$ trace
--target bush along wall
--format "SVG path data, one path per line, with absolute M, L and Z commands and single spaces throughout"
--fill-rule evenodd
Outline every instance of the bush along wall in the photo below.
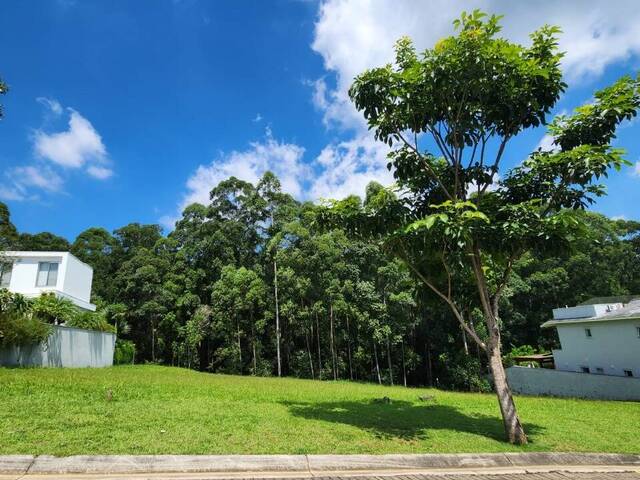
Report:
M 44 294 L 34 299 L 30 299 L 20 294 L 10 292 L 5 289 L 0 289 L 0 347 L 37 345 L 45 342 L 51 333 L 53 325 L 58 325 L 111 333 L 116 333 L 115 327 L 108 322 L 103 311 L 93 312 L 80 310 L 73 303 L 66 299 L 61 299 L 52 294 Z

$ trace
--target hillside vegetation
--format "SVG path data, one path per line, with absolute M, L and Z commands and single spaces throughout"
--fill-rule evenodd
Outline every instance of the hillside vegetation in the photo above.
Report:
M 530 442 L 525 448 L 505 443 L 500 414 L 493 395 L 449 392 L 432 389 L 411 389 L 346 382 L 322 382 L 306 380 L 247 377 L 207 374 L 183 369 L 155 366 L 123 366 L 103 369 L 0 369 L 0 454 L 187 454 L 352 453 L 548 451 L 639 452 L 640 403 L 610 402 L 521 397 L 516 400 L 525 420 Z

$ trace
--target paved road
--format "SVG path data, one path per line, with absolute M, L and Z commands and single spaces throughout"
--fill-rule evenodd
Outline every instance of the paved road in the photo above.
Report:
M 470 471 L 462 473 L 440 473 L 434 472 L 430 474 L 401 474 L 385 473 L 380 475 L 359 473 L 355 475 L 347 474 L 337 474 L 333 476 L 307 476 L 303 477 L 283 475 L 279 477 L 243 476 L 210 475 L 206 473 L 178 474 L 164 474 L 160 473 L 146 474 L 109 474 L 105 475 L 61 474 L 36 475 L 28 474 L 20 477 L 0 475 L 0 480 L 160 480 L 640 480 L 640 472 L 634 470 L 629 472 L 603 471 L 599 472 L 559 471 L 549 472 L 539 471 L 527 473 L 481 473 Z
M 378 476 L 369 476 L 355 477 L 358 480 L 467 480 L 640 480 L 640 473 L 608 472 L 593 473 L 570 472 L 543 472 L 539 473 L 513 474 L 446 474 L 424 475 Z M 314 480 L 353 480 L 354 477 L 314 477 Z M 299 480 L 310 480 L 308 478 Z

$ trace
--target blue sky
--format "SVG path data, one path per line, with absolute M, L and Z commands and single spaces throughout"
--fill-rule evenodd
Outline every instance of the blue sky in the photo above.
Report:
M 231 174 L 253 181 L 266 169 L 274 170 L 282 179 L 284 188 L 302 200 L 361 193 L 368 180 L 390 181 L 383 145 L 375 144 L 345 96 L 352 77 L 365 68 L 389 62 L 394 39 L 408 33 L 422 49 L 451 32 L 451 21 L 463 10 L 475 6 L 504 15 L 505 36 L 524 42 L 529 31 L 545 23 L 558 23 L 565 29 L 560 45 L 569 52 L 563 67 L 570 87 L 556 111 L 567 111 L 591 98 L 592 92 L 624 74 L 636 74 L 640 65 L 640 12 L 635 1 L 604 2 L 597 0 L 511 2 L 500 0 L 398 2 L 394 0 L 258 1 L 139 0 L 135 1 L 5 0 L 0 18 L 0 75 L 12 88 L 2 99 L 6 116 L 0 123 L 0 199 L 9 205 L 14 222 L 22 232 L 50 231 L 70 239 L 89 226 L 103 226 L 110 230 L 134 221 L 160 223 L 168 227 L 187 203 L 206 200 L 208 190 Z M 626 148 L 633 166 L 608 179 L 609 196 L 599 202 L 595 209 L 612 216 L 640 219 L 640 124 L 632 122 L 620 129 L 618 144 Z M 544 129 L 525 134 L 509 147 L 507 165 L 515 165 L 544 139 Z

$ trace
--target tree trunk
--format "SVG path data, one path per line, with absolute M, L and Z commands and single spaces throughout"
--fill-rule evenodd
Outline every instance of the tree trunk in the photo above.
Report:
M 378 357 L 376 343 L 374 338 L 373 342 L 373 346 L 375 363 L 375 368 L 377 376 L 378 384 L 382 384 Z
M 156 333 L 155 324 L 152 320 L 151 324 L 152 330 L 152 363 L 155 363 L 155 335 Z
M 311 350 L 309 339 L 309 333 L 305 328 L 305 339 L 307 348 L 309 363 L 311 375 L 312 379 L 315 379 L 314 368 Z
M 466 355 L 469 355 L 469 351 L 467 339 L 465 331 L 463 327 L 461 325 L 460 328 L 462 333 L 462 337 L 464 349 Z
M 390 382 L 390 385 L 394 386 L 393 373 L 391 356 L 390 343 L 389 337 L 387 334 L 386 340 L 387 354 L 388 366 Z
M 253 375 L 257 375 L 257 363 L 256 346 L 255 329 L 254 331 L 253 319 L 251 320 L 252 326 L 251 325 L 252 333 L 252 347 L 253 363 Z
M 491 348 L 488 354 L 489 360 L 489 367 L 493 377 L 495 388 L 501 411 L 506 435 L 509 442 L 522 445 L 527 443 L 527 438 L 518 416 L 512 393 L 508 384 L 499 348 Z
M 404 343 L 404 339 L 401 339 L 402 362 L 403 377 L 403 381 L 404 387 L 407 387 L 407 382 L 406 367 L 405 358 Z
M 478 360 L 481 364 L 481 354 L 480 347 L 476 342 L 476 355 L 478 359 Z M 475 327 L 474 325 L 472 316 L 470 316 L 469 323 L 472 329 L 475 331 Z
M 316 310 L 315 314 L 316 320 L 316 328 L 317 346 L 318 360 L 318 364 L 319 380 L 322 380 L 322 372 L 323 370 L 321 354 L 321 343 L 319 323 L 318 314 Z
M 428 383 L 429 387 L 433 387 L 432 363 L 431 356 L 431 351 L 429 343 L 427 342 L 425 346 L 426 351 L 427 363 L 427 367 Z
M 347 334 L 347 344 L 348 354 L 349 370 L 350 380 L 354 381 L 353 380 L 354 378 L 353 376 L 352 361 L 351 344 L 350 329 L 349 318 L 347 314 L 346 318 Z
M 493 377 L 495 389 L 498 399 L 506 435 L 509 442 L 522 445 L 527 443 L 527 437 L 520 421 L 502 362 L 501 349 L 501 341 L 498 311 L 498 297 L 491 299 L 486 278 L 482 267 L 480 250 L 474 245 L 472 260 L 485 322 L 487 328 L 489 339 L 486 346 L 490 371 Z
M 280 336 L 279 307 L 278 298 L 278 284 L 277 263 L 274 256 L 274 285 L 275 307 L 276 329 L 276 339 L 277 361 L 277 369 L 278 377 L 280 377 L 282 373 L 280 345 L 281 341 Z
M 239 367 L 239 371 L 241 375 L 243 372 L 242 360 L 241 343 L 241 334 L 240 329 L 239 322 L 240 321 L 236 320 L 237 324 L 237 337 L 238 351 Z
M 332 367 L 334 380 L 337 380 L 337 375 L 336 356 L 335 352 L 334 331 L 334 326 L 333 307 L 330 303 L 330 345 L 332 360 Z

